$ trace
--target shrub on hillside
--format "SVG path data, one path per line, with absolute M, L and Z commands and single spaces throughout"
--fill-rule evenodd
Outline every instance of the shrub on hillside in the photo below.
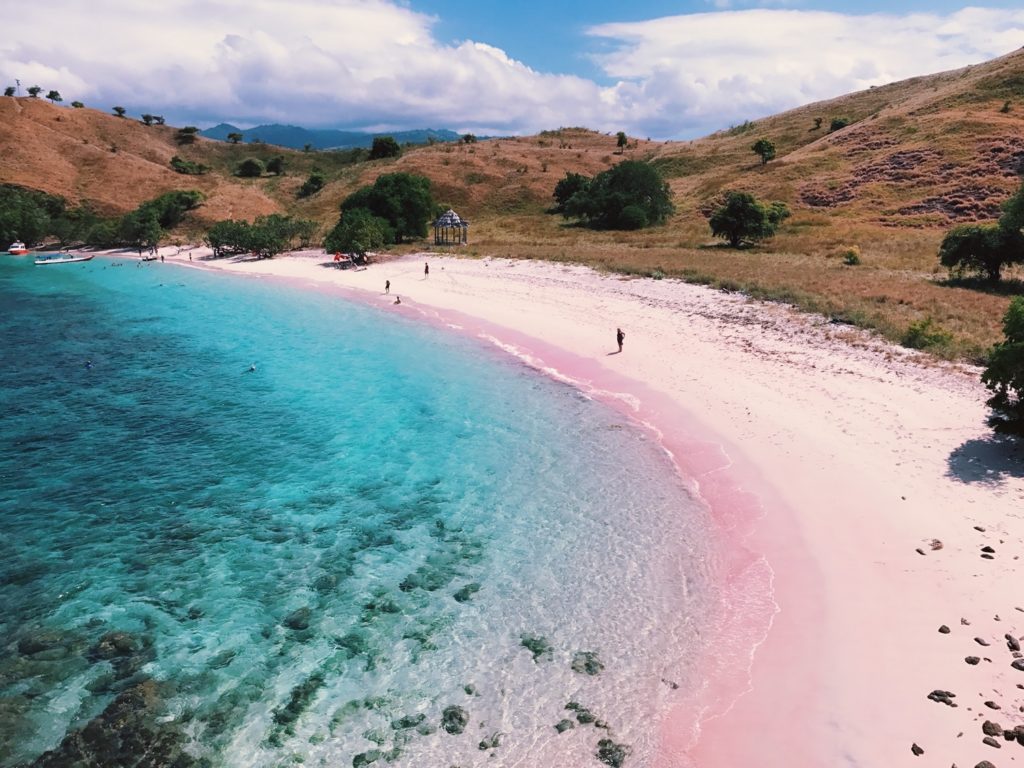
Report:
M 832 118 L 830 125 L 829 132 L 834 132 L 842 129 L 846 127 L 850 124 L 850 119 L 843 117 Z
M 205 175 L 210 169 L 207 165 L 183 159 L 176 155 L 171 158 L 170 167 L 178 173 L 186 175 Z
M 1015 297 L 1010 305 L 1003 319 L 1004 341 L 996 344 L 991 353 L 988 365 L 982 375 L 982 381 L 994 395 L 986 402 L 993 411 L 989 421 L 996 431 L 1024 434 L 1024 297 Z
M 308 197 L 313 195 L 320 191 L 324 186 L 326 182 L 326 178 L 324 174 L 317 170 L 313 170 L 297 192 L 297 197 L 302 198 Z
M 370 160 L 382 159 L 392 157 L 398 157 L 401 153 L 401 148 L 394 138 L 390 136 L 380 136 L 374 138 L 372 144 L 369 156 Z
M 758 201 L 749 192 L 727 192 L 724 202 L 710 214 L 709 223 L 713 235 L 727 241 L 733 247 L 739 247 L 744 243 L 753 243 L 773 237 L 782 221 L 790 216 L 790 211 L 784 203 L 776 202 L 765 204 Z
M 265 168 L 263 162 L 256 158 L 246 158 L 236 167 L 236 175 L 245 178 L 257 178 L 263 175 Z
M 673 211 L 670 189 L 656 169 L 648 163 L 637 161 L 624 161 L 590 179 L 569 174 L 556 185 L 555 197 L 564 216 L 578 219 L 587 226 L 597 229 L 610 229 L 631 230 L 662 223 Z
M 381 175 L 372 186 L 362 187 L 343 201 L 341 205 L 342 219 L 346 212 L 362 208 L 387 222 L 391 229 L 392 242 L 401 243 L 405 238 L 426 237 L 428 221 L 432 218 L 435 206 L 430 189 L 430 181 L 426 177 L 402 172 Z

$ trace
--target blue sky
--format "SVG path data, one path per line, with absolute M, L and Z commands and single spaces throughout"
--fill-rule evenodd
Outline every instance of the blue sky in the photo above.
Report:
M 120 104 L 132 114 L 163 114 L 171 124 L 208 125 L 226 120 L 242 127 L 271 122 L 380 131 L 431 127 L 493 135 L 522 134 L 575 125 L 657 139 L 686 139 L 800 105 L 913 76 L 957 68 L 1006 54 L 1024 45 L 1024 8 L 1019 0 L 986 0 L 974 6 L 948 0 L 817 2 L 810 0 L 590 0 L 586 2 L 429 0 L 135 0 L 38 0 L 6 8 L 0 47 L 0 80 L 57 89 L 64 96 L 104 110 Z

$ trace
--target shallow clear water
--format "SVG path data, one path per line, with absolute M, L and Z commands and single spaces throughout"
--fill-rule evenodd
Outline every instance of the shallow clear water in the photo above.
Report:
M 102 713 L 119 694 L 146 680 L 157 682 L 143 715 L 148 724 L 212 766 L 349 765 L 360 754 L 397 766 L 489 764 L 598 766 L 599 739 L 630 746 L 628 765 L 645 765 L 654 744 L 656 714 L 701 678 L 691 664 L 714 595 L 708 583 L 706 517 L 655 443 L 608 409 L 476 342 L 343 300 L 334 294 L 156 264 L 100 260 L 41 271 L 14 257 L 0 256 L 0 637 L 0 766 L 30 762 Z M 605 724 L 556 731 L 571 700 L 589 708 Z M 457 705 L 469 715 L 464 734 L 439 729 L 444 708 Z M 594 676 L 571 668 L 578 652 L 594 651 L 604 668 Z M 537 658 L 523 644 L 524 635 L 542 639 Z M 478 743 L 496 733 L 500 746 L 482 751 Z

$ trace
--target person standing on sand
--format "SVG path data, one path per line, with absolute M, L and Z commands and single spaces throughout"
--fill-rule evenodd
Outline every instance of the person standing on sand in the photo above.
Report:
M 622 352 L 625 335 L 621 328 L 617 328 L 616 339 L 618 347 L 618 351 L 621 353 Z
M 389 294 L 390 290 L 390 280 L 386 280 L 385 285 L 385 294 Z
M 424 269 L 424 273 L 425 279 L 429 277 L 429 263 L 425 263 Z

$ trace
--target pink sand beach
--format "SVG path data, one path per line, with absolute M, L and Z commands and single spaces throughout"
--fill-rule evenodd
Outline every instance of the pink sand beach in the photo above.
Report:
M 1024 671 L 1013 667 L 1023 632 L 1024 454 L 993 436 L 986 424 L 985 392 L 973 367 L 938 363 L 859 331 L 784 307 L 681 282 L 604 275 L 582 267 L 499 259 L 468 260 L 424 254 L 378 263 L 360 271 L 333 269 L 324 253 L 294 255 L 263 261 L 203 260 L 209 249 L 193 249 L 191 265 L 343 288 L 363 301 L 479 336 L 628 413 L 654 431 L 711 508 L 717 527 L 716 572 L 726 589 L 717 636 L 708 640 L 708 686 L 663 720 L 659 766 L 935 766 L 1024 763 L 1024 727 L 1019 742 L 1009 740 L 1016 725 L 1024 725 Z M 168 262 L 190 263 L 188 250 L 163 249 Z M 618 327 L 626 333 L 622 353 L 615 352 Z M 985 721 L 999 725 L 986 743 Z

